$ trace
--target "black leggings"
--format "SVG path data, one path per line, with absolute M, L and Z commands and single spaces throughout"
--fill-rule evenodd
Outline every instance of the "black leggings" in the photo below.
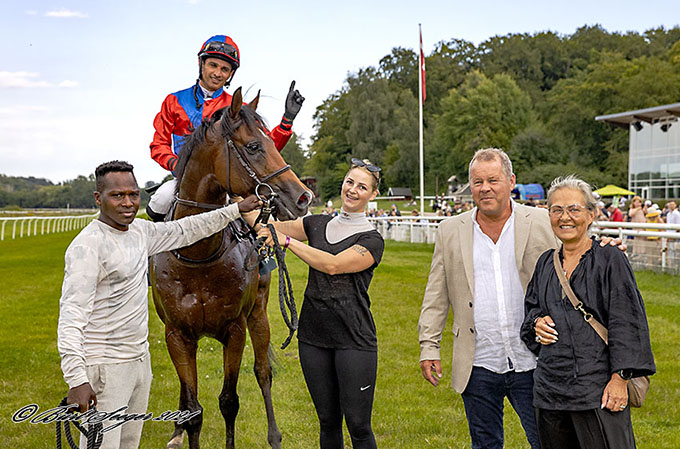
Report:
M 377 447 L 371 427 L 371 416 L 377 369 L 377 352 L 354 350 L 328 349 L 299 342 L 299 354 L 302 370 L 320 422 L 320 449 L 343 449 L 342 419 L 345 418 L 354 449 L 373 449 Z

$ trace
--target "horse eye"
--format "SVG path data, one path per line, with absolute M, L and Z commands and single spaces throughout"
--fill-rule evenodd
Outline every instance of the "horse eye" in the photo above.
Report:
M 254 141 L 246 144 L 245 147 L 249 152 L 254 153 L 260 151 L 262 147 L 259 141 Z

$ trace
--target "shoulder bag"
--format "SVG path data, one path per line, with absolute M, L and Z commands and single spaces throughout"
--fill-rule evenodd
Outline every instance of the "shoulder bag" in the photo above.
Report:
M 575 310 L 579 310 L 583 315 L 585 321 L 588 322 L 605 343 L 608 344 L 608 331 L 605 327 L 583 308 L 583 304 L 576 296 L 571 288 L 559 258 L 559 250 L 555 248 L 553 258 L 554 266 L 563 290 L 572 304 Z M 649 376 L 631 378 L 628 384 L 628 401 L 631 407 L 641 407 L 649 388 L 650 382 Z

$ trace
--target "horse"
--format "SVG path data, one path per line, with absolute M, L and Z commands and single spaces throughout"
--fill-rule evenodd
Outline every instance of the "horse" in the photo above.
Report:
M 180 381 L 179 410 L 190 410 L 192 418 L 180 424 L 176 423 L 174 432 L 167 445 L 168 449 L 181 447 L 186 430 L 190 449 L 199 449 L 199 440 L 202 423 L 202 408 L 198 400 L 196 357 L 198 340 L 207 335 L 223 344 L 224 383 L 219 398 L 219 407 L 226 424 L 226 449 L 234 449 L 234 426 L 239 407 L 237 382 L 248 329 L 254 350 L 254 372 L 264 400 L 268 426 L 268 442 L 273 449 L 281 448 L 281 434 L 276 424 L 271 397 L 272 372 L 269 358 L 270 332 L 267 314 L 270 274 L 260 275 L 257 269 L 249 270 L 254 253 L 251 249 L 256 237 L 243 220 L 233 222 L 222 232 L 182 249 L 153 256 L 150 265 L 150 276 L 154 303 L 158 314 L 165 326 L 165 338 L 168 350 Z M 255 192 L 273 200 L 275 217 L 280 220 L 293 219 L 305 215 L 313 196 L 290 169 L 266 134 L 260 116 L 255 112 L 260 94 L 247 106 L 242 103 L 241 87 L 235 92 L 230 106 L 218 111 L 187 137 L 176 168 L 177 188 L 173 219 L 224 206 L 228 197 L 239 196 L 244 197 Z

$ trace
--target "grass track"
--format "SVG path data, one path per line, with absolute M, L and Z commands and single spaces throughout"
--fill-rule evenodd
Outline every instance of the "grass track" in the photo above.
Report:
M 422 380 L 417 363 L 419 351 L 416 324 L 429 268 L 432 246 L 388 242 L 384 258 L 375 276 L 370 292 L 379 341 L 379 371 L 373 420 L 378 446 L 384 448 L 470 448 L 461 397 L 444 385 L 434 389 Z M 62 379 L 56 347 L 56 330 L 64 251 L 76 232 L 46 235 L 0 242 L 0 334 L 2 353 L 0 368 L 0 435 L 6 448 L 54 448 L 54 426 L 11 423 L 12 414 L 26 404 L 37 403 L 43 411 L 56 405 L 68 390 Z M 680 447 L 680 381 L 675 373 L 680 372 L 677 347 L 680 335 L 680 293 L 678 277 L 643 272 L 636 275 L 646 302 L 658 370 L 644 408 L 632 410 L 639 449 L 670 449 Z M 277 419 L 287 448 L 316 448 L 318 431 L 316 417 L 300 371 L 295 343 L 284 351 L 277 350 L 287 335 L 277 304 L 271 304 L 272 339 L 278 358 L 273 390 Z M 216 401 L 222 385 L 221 346 L 213 340 L 202 340 L 199 347 L 199 396 L 205 415 L 201 442 L 204 448 L 223 448 L 224 425 Z M 241 448 L 267 448 L 264 410 L 258 387 L 252 373 L 252 354 L 249 344 L 246 349 L 238 388 L 241 406 L 237 422 L 237 446 Z M 150 304 L 150 341 L 154 374 L 149 410 L 156 414 L 177 408 L 178 382 L 165 347 L 162 324 Z M 153 422 L 145 425 L 141 448 L 163 448 L 172 431 L 172 424 Z M 516 414 L 509 411 L 506 415 L 506 448 L 527 447 Z M 297 258 L 289 255 L 288 262 L 299 308 L 306 279 L 306 268 Z M 451 337 L 449 320 L 442 348 L 445 381 L 450 374 Z M 272 291 L 277 292 L 275 277 Z

